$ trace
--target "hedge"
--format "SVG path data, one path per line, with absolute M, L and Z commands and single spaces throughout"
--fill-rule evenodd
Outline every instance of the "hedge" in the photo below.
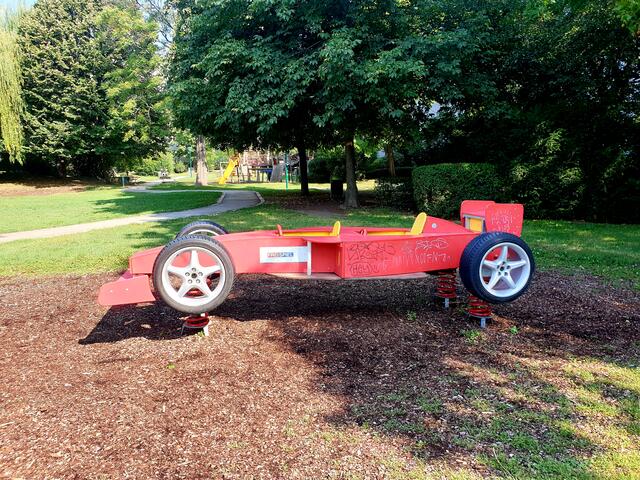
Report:
M 396 177 L 394 178 L 389 177 L 385 178 L 380 178 L 375 181 L 374 194 L 379 205 L 389 207 L 398 208 L 404 210 L 413 210 L 414 206 L 412 183 L 410 178 L 402 178 Z
M 413 170 L 412 179 L 415 203 L 418 211 L 424 211 L 431 215 L 444 218 L 456 218 L 459 214 L 460 205 L 463 200 L 471 199 L 503 201 L 507 184 L 506 175 L 501 175 L 499 171 L 494 165 L 483 163 L 461 163 L 457 164 L 437 164 L 418 167 Z
M 383 180 L 390 179 L 389 174 L 388 167 L 383 168 L 379 168 L 365 172 L 366 179 Z M 414 166 L 402 166 L 400 167 L 396 166 L 395 173 L 397 178 L 410 179 Z

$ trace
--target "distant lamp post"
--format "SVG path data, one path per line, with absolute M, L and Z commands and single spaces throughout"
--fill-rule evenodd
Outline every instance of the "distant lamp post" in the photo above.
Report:
M 287 151 L 284 156 L 285 162 L 285 190 L 288 190 L 289 182 L 289 154 Z
M 193 155 L 194 149 L 191 145 L 187 147 L 187 148 L 189 163 L 188 172 L 189 170 L 189 177 L 193 177 Z

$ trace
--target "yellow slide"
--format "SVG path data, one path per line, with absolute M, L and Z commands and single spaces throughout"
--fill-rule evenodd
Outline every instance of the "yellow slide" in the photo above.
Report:
M 222 176 L 218 181 L 219 185 L 224 185 L 227 181 L 231 175 L 233 171 L 238 164 L 239 163 L 235 160 L 230 160 L 230 161 L 225 170 Z

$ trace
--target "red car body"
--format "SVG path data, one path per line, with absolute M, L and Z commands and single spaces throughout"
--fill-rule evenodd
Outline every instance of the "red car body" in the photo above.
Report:
M 463 250 L 479 233 L 497 231 L 520 235 L 523 221 L 523 206 L 518 204 L 499 204 L 489 201 L 464 201 L 461 207 L 461 224 L 434 217 L 428 217 L 414 228 L 340 227 L 338 222 L 332 227 L 305 228 L 293 230 L 282 230 L 279 225 L 276 229 L 227 234 L 214 237 L 229 254 L 236 274 L 270 274 L 294 278 L 338 279 L 413 278 L 432 272 L 458 268 Z M 106 306 L 152 302 L 156 300 L 152 287 L 151 279 L 156 258 L 164 247 L 160 246 L 134 254 L 129 261 L 129 268 L 119 280 L 105 284 L 100 290 L 98 302 Z M 175 259 L 177 264 L 188 265 L 189 257 Z

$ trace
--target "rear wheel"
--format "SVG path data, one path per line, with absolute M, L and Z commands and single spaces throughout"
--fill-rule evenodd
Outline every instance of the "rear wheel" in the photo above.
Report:
M 460 263 L 460 276 L 463 283 L 469 292 L 481 299 L 491 303 L 504 303 L 512 301 L 524 294 L 528 287 L 535 271 L 535 264 L 532 252 L 526 243 L 517 236 L 502 232 L 492 232 L 480 235 L 470 242 L 463 252 Z
M 181 312 L 192 314 L 197 314 L 209 312 L 221 304 L 227 297 L 232 287 L 235 274 L 233 264 L 227 252 L 222 245 L 209 237 L 190 235 L 173 240 L 165 246 L 156 259 L 153 269 L 153 281 L 155 290 L 163 301 L 173 308 Z
M 175 239 L 189 235 L 198 235 L 210 237 L 227 234 L 229 232 L 224 227 L 212 221 L 199 220 L 188 224 L 179 231 Z

